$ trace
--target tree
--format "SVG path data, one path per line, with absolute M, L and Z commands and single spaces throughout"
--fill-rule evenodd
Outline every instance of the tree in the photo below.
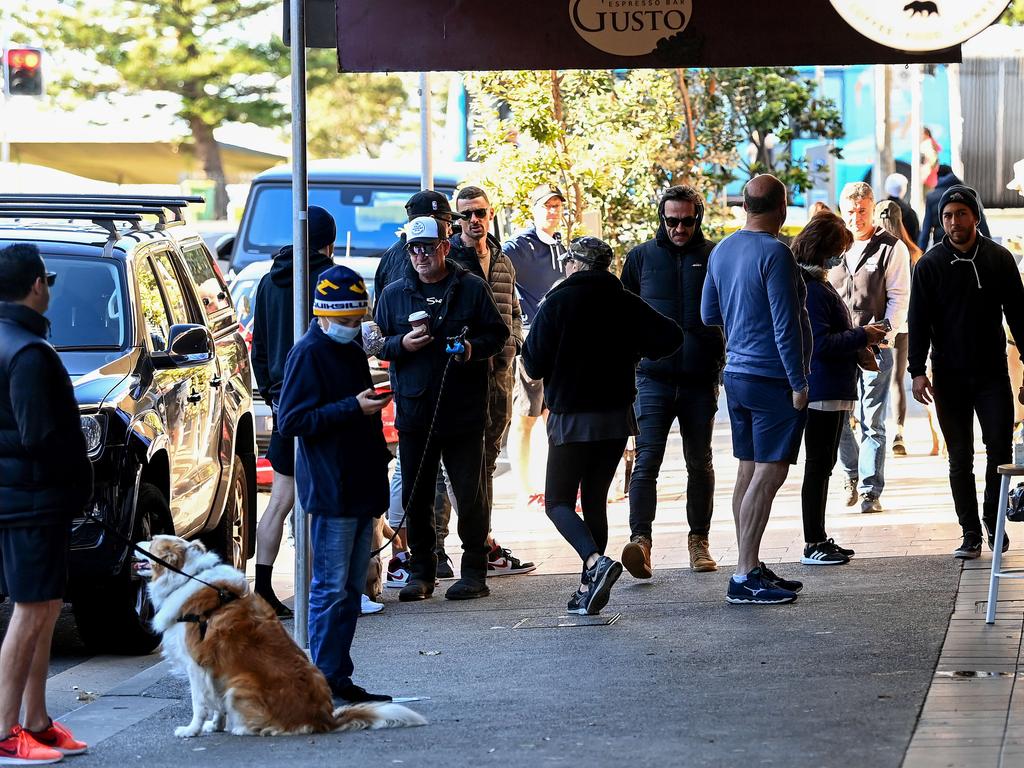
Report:
M 53 89 L 88 99 L 105 94 L 151 91 L 176 93 L 181 99 L 176 114 L 187 124 L 207 177 L 216 183 L 214 207 L 217 217 L 226 217 L 225 174 L 214 130 L 225 122 L 246 122 L 268 127 L 281 124 L 287 112 L 277 93 L 279 80 L 288 69 L 286 50 L 278 40 L 255 45 L 237 38 L 240 25 L 278 4 L 278 0 L 64 0 L 52 11 L 31 8 L 17 15 L 19 22 L 53 50 L 82 51 L 91 65 L 69 72 L 52 83 Z

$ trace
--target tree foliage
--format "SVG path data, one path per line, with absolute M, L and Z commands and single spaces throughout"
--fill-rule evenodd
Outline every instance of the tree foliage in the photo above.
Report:
M 1024 0 L 1013 0 L 1010 4 L 1008 8 L 1000 19 L 1001 23 L 1012 26 L 1024 26 Z

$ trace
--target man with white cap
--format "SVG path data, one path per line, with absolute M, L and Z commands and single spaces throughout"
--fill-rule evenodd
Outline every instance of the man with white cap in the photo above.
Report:
M 396 419 L 402 463 L 403 497 L 411 556 L 408 582 L 398 595 L 403 602 L 430 598 L 434 589 L 437 563 L 434 521 L 434 483 L 442 458 L 447 468 L 459 511 L 458 531 L 463 547 L 460 579 L 445 592 L 448 599 L 469 599 L 487 596 L 487 535 L 489 528 L 486 493 L 482 484 L 483 440 L 487 409 L 489 368 L 486 360 L 502 350 L 510 332 L 496 306 L 486 282 L 447 259 L 451 246 L 446 232 L 433 217 L 417 217 L 407 224 L 405 230 L 409 265 L 404 278 L 387 286 L 378 298 L 375 319 L 386 341 L 379 357 L 391 362 L 391 378 L 396 397 Z

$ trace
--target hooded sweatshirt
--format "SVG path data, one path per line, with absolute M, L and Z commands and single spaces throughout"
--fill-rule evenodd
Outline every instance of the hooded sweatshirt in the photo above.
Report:
M 287 356 L 292 347 L 294 303 L 293 298 L 293 246 L 284 246 L 275 256 L 270 272 L 262 278 L 257 289 L 255 300 L 251 357 L 253 369 L 260 395 L 266 403 L 271 404 L 278 399 L 284 376 Z M 312 319 L 313 294 L 320 274 L 333 265 L 333 260 L 324 253 L 309 253 L 307 323 Z
M 511 260 L 516 276 L 516 288 L 519 293 L 523 327 L 527 329 L 532 322 L 545 295 L 555 283 L 564 277 L 560 262 L 561 256 L 567 251 L 558 233 L 553 237 L 537 230 L 536 226 L 531 224 L 528 228 L 503 245 L 502 251 Z

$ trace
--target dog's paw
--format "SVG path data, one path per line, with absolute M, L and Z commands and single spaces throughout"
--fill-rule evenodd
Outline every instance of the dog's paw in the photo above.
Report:
M 231 728 L 230 733 L 236 736 L 247 736 L 255 734 L 252 730 L 244 726 L 239 725 Z
M 197 724 L 195 725 L 190 723 L 189 725 L 176 727 L 174 731 L 174 735 L 179 738 L 190 738 L 198 736 L 201 731 L 201 726 Z
M 223 717 L 215 717 L 205 722 L 202 727 L 202 732 L 208 734 L 222 732 L 224 732 L 225 722 Z

